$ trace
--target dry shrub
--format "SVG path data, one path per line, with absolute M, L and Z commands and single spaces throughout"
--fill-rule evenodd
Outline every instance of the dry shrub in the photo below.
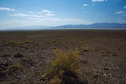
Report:
M 62 84 L 65 80 L 65 84 L 70 83 L 72 82 L 70 81 L 78 81 L 78 77 L 77 76 L 76 71 L 79 67 L 78 68 L 79 60 L 80 56 L 78 51 L 76 50 L 70 50 L 67 52 L 66 53 L 58 49 L 55 50 L 56 57 L 51 63 L 50 67 L 47 72 L 46 76 L 47 76 L 51 83 L 52 84 Z
M 58 49 L 56 49 L 55 52 L 56 56 L 55 60 L 52 61 L 50 67 L 48 71 L 48 74 L 60 75 L 66 71 L 74 71 L 72 72 L 76 71 L 76 70 L 78 67 L 79 62 L 79 58 L 80 56 L 78 51 L 76 50 L 69 50 L 69 51 L 65 53 L 62 51 Z
M 51 84 L 61 84 L 61 81 L 58 76 L 56 76 L 48 83 Z

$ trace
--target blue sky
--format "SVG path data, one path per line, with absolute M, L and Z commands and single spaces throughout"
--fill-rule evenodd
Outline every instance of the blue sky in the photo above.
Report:
M 126 0 L 0 0 L 0 30 L 3 29 L 8 29 L 17 27 L 32 26 L 56 26 L 68 24 L 88 24 L 105 22 L 112 23 L 112 22 L 119 23 L 126 23 Z

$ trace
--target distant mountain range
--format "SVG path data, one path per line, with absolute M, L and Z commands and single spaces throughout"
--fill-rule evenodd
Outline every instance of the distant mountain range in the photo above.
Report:
M 46 30 L 61 29 L 126 29 L 126 23 L 121 23 L 123 24 L 119 23 L 93 23 L 95 24 L 83 25 L 85 24 L 71 25 L 64 25 L 52 27 L 48 26 L 30 26 L 20 27 L 5 29 L 0 29 L 1 30 L 6 30 L 4 31 L 8 30 L 7 31 L 13 30 L 11 31 L 20 30 Z
M 93 23 L 95 24 L 86 25 L 82 24 L 78 25 L 65 25 L 53 27 L 54 28 L 126 28 L 126 24 L 122 23 L 123 24 L 119 23 Z
M 6 31 L 7 29 L 7 31 L 10 30 L 14 31 L 17 30 L 15 31 L 20 30 L 18 31 L 23 30 L 43 30 L 51 28 L 48 26 L 24 26 L 22 27 L 17 27 L 6 29 L 2 29 Z

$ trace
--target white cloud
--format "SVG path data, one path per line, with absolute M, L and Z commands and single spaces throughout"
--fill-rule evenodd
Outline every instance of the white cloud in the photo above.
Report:
M 4 7 L 0 7 L 0 11 L 15 11 L 15 9 Z
M 92 2 L 103 2 L 108 0 L 92 0 Z
M 125 11 L 118 11 L 114 14 L 121 14 L 125 13 Z
M 126 8 L 126 5 L 123 7 Z
M 29 16 L 27 14 L 21 13 L 17 13 L 9 15 L 12 16 L 18 16 L 22 17 Z
M 55 15 L 52 11 L 48 10 L 44 9 L 46 10 L 42 10 L 41 12 L 36 12 L 39 14 L 44 14 L 48 16 L 55 16 Z
M 55 16 L 55 15 L 51 13 L 47 13 L 46 16 Z
M 23 13 L 14 13 L 16 14 L 12 14 L 9 16 L 13 16 L 22 17 L 45 17 L 43 15 L 31 14 L 27 13 L 29 14 Z
M 43 13 L 51 13 L 51 11 L 47 10 L 42 10 Z
M 42 10 L 41 12 L 46 14 L 48 16 L 55 16 L 53 12 L 49 10 Z
M 56 15 L 52 12 L 48 10 L 43 10 L 39 12 L 28 11 L 30 12 L 26 13 L 19 13 L 11 14 L 10 16 L 23 17 L 34 17 L 32 18 L 37 17 L 41 17 L 39 18 L 48 16 L 52 17 L 50 16 L 54 16 Z
M 30 14 L 31 12 L 31 14 L 35 12 L 31 11 L 29 11 Z
M 15 18 L 12 20 L 4 20 L 6 21 L 0 20 L 0 28 L 8 28 L 6 29 L 18 27 L 29 26 L 55 26 L 69 24 L 91 24 L 91 22 L 89 21 L 87 21 L 79 19 L 62 18 L 55 17 L 52 17 L 50 16 L 54 16 L 54 12 L 47 10 L 43 10 L 39 12 L 28 11 L 30 12 L 24 13 L 14 13 L 9 16 L 17 17 L 19 18 Z
M 85 7 L 89 5 L 87 4 L 82 4 L 82 6 L 86 6 Z

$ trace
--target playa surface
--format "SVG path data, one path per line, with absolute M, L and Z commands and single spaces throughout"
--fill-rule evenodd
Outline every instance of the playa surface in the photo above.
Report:
M 84 80 L 83 79 L 88 81 L 88 84 L 126 84 L 126 30 L 45 30 L 41 31 L 6 31 L 0 32 L 0 83 L 3 84 L 12 84 L 10 83 L 19 84 L 48 84 L 48 80 L 43 80 L 42 77 L 49 67 L 50 62 L 55 58 L 55 55 L 54 50 L 58 48 L 59 49 L 63 50 L 65 52 L 72 49 L 77 49 L 80 53 L 81 56 L 80 63 L 78 71 L 80 79 Z

